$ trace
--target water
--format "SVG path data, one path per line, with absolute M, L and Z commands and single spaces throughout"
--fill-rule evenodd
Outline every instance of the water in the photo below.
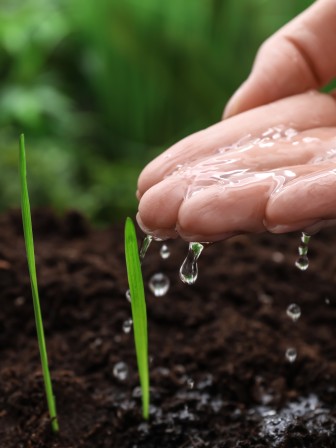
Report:
M 128 302 L 131 303 L 131 296 L 130 289 L 128 289 L 125 294 L 125 296 Z
M 116 363 L 113 369 L 113 373 L 114 377 L 118 379 L 120 381 L 124 381 L 127 379 L 128 375 L 128 366 L 123 362 L 120 362 Z
M 162 259 L 166 259 L 170 257 L 170 251 L 168 246 L 164 244 L 163 244 L 160 250 L 160 255 Z
M 165 274 L 161 273 L 155 273 L 150 279 L 148 284 L 150 289 L 155 296 L 158 297 L 164 296 L 168 291 L 170 286 L 170 281 L 168 277 Z
M 190 242 L 187 256 L 182 264 L 179 272 L 180 278 L 183 282 L 190 285 L 195 283 L 197 279 L 198 275 L 198 270 L 197 261 L 204 248 L 203 244 L 195 242 Z
M 302 271 L 303 271 L 307 270 L 309 266 L 308 251 L 308 245 L 311 237 L 307 234 L 303 232 L 302 231 L 301 239 L 301 243 L 298 249 L 299 256 L 295 263 L 295 266 Z
M 139 252 L 140 262 L 142 263 L 143 260 L 146 254 L 149 247 L 153 240 L 154 239 L 152 235 L 146 235 L 142 242 Z
M 132 318 L 128 319 L 123 322 L 122 329 L 125 334 L 129 334 L 131 331 L 133 323 L 132 319 L 130 319 Z
M 301 309 L 298 304 L 292 303 L 287 307 L 286 314 L 295 322 L 300 318 L 301 314 Z
M 281 164 L 282 154 L 293 152 L 293 146 L 301 145 L 298 152 L 297 160 L 293 157 L 292 166 L 302 164 L 300 151 L 306 148 L 310 158 L 304 162 L 308 165 L 322 163 L 336 157 L 335 138 L 331 131 L 326 130 L 322 138 L 302 136 L 294 128 L 287 128 L 283 125 L 278 125 L 266 130 L 258 137 L 249 134 L 229 146 L 218 148 L 195 161 L 191 161 L 178 165 L 171 175 L 188 179 L 188 189 L 185 196 L 186 200 L 214 185 L 219 185 L 226 189 L 238 187 L 269 180 L 271 194 L 286 186 L 288 182 L 296 178 L 297 174 L 295 170 L 278 168 Z M 272 147 L 279 144 L 280 141 L 283 153 L 280 153 L 278 147 L 274 147 L 274 153 Z
M 288 347 L 285 354 L 286 359 L 291 363 L 295 362 L 295 361 L 297 357 L 297 352 L 295 348 L 292 347 Z
M 284 407 L 280 409 L 275 409 L 268 406 L 259 406 L 251 410 L 250 415 L 256 414 L 261 417 L 261 435 L 270 438 L 272 442 L 272 447 L 276 448 L 280 446 L 291 427 L 298 421 L 303 422 L 309 432 L 316 432 L 330 436 L 335 424 L 335 418 L 331 415 L 329 410 L 319 399 L 316 395 L 311 394 L 306 397 L 301 397 L 296 400 L 289 403 Z

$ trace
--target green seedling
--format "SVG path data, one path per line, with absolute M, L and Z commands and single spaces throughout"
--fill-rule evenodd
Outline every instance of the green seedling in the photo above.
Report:
M 142 411 L 144 419 L 148 419 L 149 415 L 149 381 L 148 356 L 147 314 L 143 281 L 139 256 L 139 252 L 134 224 L 131 218 L 127 218 L 125 226 L 125 250 L 127 273 L 131 299 L 131 304 L 135 344 L 137 360 L 142 396 Z
M 34 311 L 41 362 L 44 381 L 46 395 L 49 412 L 51 420 L 51 427 L 54 432 L 58 432 L 59 428 L 56 411 L 55 399 L 53 393 L 52 384 L 50 376 L 43 324 L 38 289 L 35 260 L 33 235 L 29 196 L 26 175 L 26 160 L 24 138 L 23 133 L 20 138 L 19 166 L 21 189 L 21 203 L 23 226 L 26 251 L 30 278 L 33 301 Z

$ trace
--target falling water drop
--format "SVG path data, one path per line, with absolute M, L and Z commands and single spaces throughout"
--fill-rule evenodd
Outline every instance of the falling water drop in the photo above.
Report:
M 113 375 L 120 381 L 125 381 L 128 375 L 128 369 L 127 365 L 123 362 L 120 362 L 116 363 L 113 369 Z
M 288 347 L 285 354 L 287 360 L 291 363 L 292 363 L 296 360 L 297 356 L 297 352 L 295 348 L 291 347 Z
M 132 328 L 133 322 L 131 318 L 126 320 L 123 323 L 123 324 L 122 328 L 124 333 L 126 334 L 130 333 L 130 332 Z
M 125 296 L 128 302 L 131 303 L 131 296 L 130 289 L 128 289 L 125 294 Z
M 162 259 L 166 259 L 169 258 L 170 254 L 170 251 L 167 245 L 163 244 L 160 250 L 160 255 Z
M 301 256 L 296 260 L 295 265 L 296 267 L 302 271 L 304 271 L 308 269 L 309 265 L 309 261 L 307 256 Z
M 139 253 L 140 261 L 141 262 L 142 262 L 150 245 L 153 240 L 153 236 L 149 235 L 146 235 L 142 242 Z
M 287 308 L 286 312 L 288 316 L 289 317 L 295 322 L 300 318 L 301 314 L 301 309 L 298 304 L 292 303 Z
M 190 285 L 195 283 L 197 279 L 198 273 L 197 261 L 204 248 L 203 244 L 195 242 L 190 242 L 187 256 L 182 264 L 179 272 L 181 281 L 185 283 Z
M 302 232 L 301 237 L 301 243 L 298 249 L 299 256 L 295 263 L 295 266 L 302 271 L 303 271 L 307 270 L 309 266 L 308 251 L 308 246 L 311 236 L 307 234 L 304 232 Z
M 308 245 L 310 240 L 311 236 L 307 234 L 304 232 L 303 231 L 301 237 L 301 241 L 304 245 Z
M 165 274 L 161 273 L 155 273 L 150 279 L 148 285 L 153 294 L 157 297 L 159 297 L 163 296 L 168 292 L 170 285 L 170 281 L 168 277 Z

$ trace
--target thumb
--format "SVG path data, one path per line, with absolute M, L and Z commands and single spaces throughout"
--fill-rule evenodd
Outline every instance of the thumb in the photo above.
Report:
M 265 42 L 259 50 L 250 75 L 229 101 L 224 112 L 224 118 L 228 117 L 252 108 L 272 102 L 281 98 L 304 92 L 310 89 L 317 89 L 329 82 L 336 74 L 336 13 L 335 0 L 320 0 L 282 28 Z

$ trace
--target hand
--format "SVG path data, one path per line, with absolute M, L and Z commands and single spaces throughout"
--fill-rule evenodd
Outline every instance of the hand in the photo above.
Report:
M 261 48 L 250 77 L 228 104 L 225 115 L 230 116 L 261 104 L 265 104 L 230 118 L 179 142 L 148 165 L 140 175 L 138 188 L 139 206 L 138 221 L 143 230 L 160 237 L 172 237 L 178 235 L 189 241 L 214 241 L 245 232 L 261 232 L 267 230 L 278 233 L 302 229 L 315 230 L 323 225 L 332 223 L 336 216 L 336 124 L 336 103 L 334 97 L 311 91 L 266 104 L 293 93 L 317 87 L 336 74 L 336 62 L 331 56 L 331 46 L 336 51 L 336 10 L 332 0 L 321 0 L 276 34 Z M 275 70 L 270 62 L 274 62 L 274 54 L 278 55 Z

